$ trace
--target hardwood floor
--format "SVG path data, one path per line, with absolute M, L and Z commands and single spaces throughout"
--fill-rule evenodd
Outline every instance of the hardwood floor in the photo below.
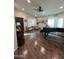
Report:
M 20 47 L 15 51 L 14 56 L 15 54 L 14 59 L 64 59 L 64 44 L 60 42 L 58 42 L 54 40 L 56 37 L 54 38 L 50 38 L 44 39 L 43 36 L 38 32 L 40 31 L 35 31 L 31 33 L 26 33 L 25 36 L 25 42 L 24 46 Z M 61 39 L 62 39 L 62 38 L 61 37 Z

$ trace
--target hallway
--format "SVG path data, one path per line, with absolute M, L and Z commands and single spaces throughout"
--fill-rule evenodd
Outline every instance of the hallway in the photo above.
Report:
M 64 44 L 60 42 L 57 42 L 58 41 L 52 40 L 55 39 L 55 38 L 52 39 L 52 38 L 47 38 L 47 39 L 44 39 L 43 36 L 40 33 L 39 31 L 33 31 L 32 33 L 25 33 L 24 37 L 25 36 L 25 43 L 24 46 L 20 47 L 15 51 L 14 55 L 15 55 L 15 59 L 64 59 Z M 50 39 L 51 39 L 51 40 Z

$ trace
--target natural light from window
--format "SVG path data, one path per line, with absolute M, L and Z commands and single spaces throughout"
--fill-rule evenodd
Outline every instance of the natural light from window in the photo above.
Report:
M 64 28 L 64 19 L 62 18 L 56 18 L 58 19 L 51 18 L 53 19 L 48 19 L 48 22 L 47 23 L 49 27 L 54 28 Z
M 59 28 L 63 28 L 64 26 L 64 22 L 63 18 L 59 18 L 61 19 L 58 19 L 57 26 Z
M 54 27 L 54 19 L 48 19 L 48 26 L 50 27 Z

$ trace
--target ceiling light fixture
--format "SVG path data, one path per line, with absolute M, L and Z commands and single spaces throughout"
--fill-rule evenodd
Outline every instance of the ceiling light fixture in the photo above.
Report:
M 36 14 L 35 16 L 37 16 Z
M 58 7 L 61 9 L 64 7 L 62 6 Z
M 24 8 L 22 8 L 22 11 L 24 11 Z
M 28 3 L 31 3 L 31 0 L 27 0 Z

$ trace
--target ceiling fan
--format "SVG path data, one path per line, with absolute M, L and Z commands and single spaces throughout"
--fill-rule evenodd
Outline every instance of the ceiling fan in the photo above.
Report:
M 40 6 L 36 7 L 38 8 L 33 8 L 33 10 L 35 10 L 39 12 L 43 12 L 43 8 Z

